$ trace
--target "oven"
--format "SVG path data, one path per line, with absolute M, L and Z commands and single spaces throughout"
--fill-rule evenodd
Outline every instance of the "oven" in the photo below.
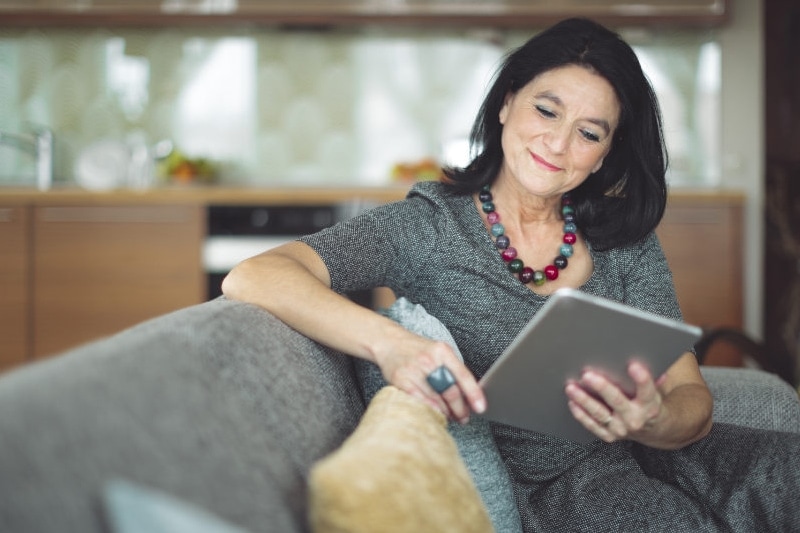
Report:
M 221 295 L 221 281 L 234 266 L 243 260 L 307 234 L 313 233 L 356 215 L 375 204 L 359 200 L 353 200 L 334 204 L 305 205 L 208 205 L 207 210 L 207 233 L 203 245 L 203 266 L 207 282 L 207 298 L 212 299 Z M 372 306 L 372 296 L 370 292 L 347 295 L 366 306 Z

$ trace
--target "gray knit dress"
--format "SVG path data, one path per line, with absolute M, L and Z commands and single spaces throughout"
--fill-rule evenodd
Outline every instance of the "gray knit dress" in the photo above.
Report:
M 708 438 L 677 452 L 660 451 L 628 442 L 605 444 L 599 440 L 584 446 L 550 436 L 495 424 L 492 432 L 510 475 L 525 531 L 670 531 L 800 531 L 800 436 L 716 424 Z M 470 196 L 452 194 L 444 185 L 432 182 L 416 184 L 405 200 L 379 207 L 302 240 L 316 250 L 329 270 L 333 290 L 343 293 L 385 286 L 414 303 L 418 303 L 447 326 L 476 378 L 480 378 L 547 299 L 532 292 L 509 273 Z M 603 252 L 590 249 L 595 271 L 580 290 L 674 319 L 681 318 L 668 266 L 655 233 L 635 245 Z M 576 336 L 580 334 L 580 324 L 574 324 Z

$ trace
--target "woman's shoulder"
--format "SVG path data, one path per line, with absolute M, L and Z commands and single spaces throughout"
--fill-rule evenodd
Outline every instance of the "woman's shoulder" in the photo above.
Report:
M 601 251 L 594 250 L 590 247 L 593 260 L 595 264 L 595 270 L 609 275 L 626 277 L 634 273 L 662 273 L 668 271 L 668 264 L 656 232 L 650 232 L 641 239 L 633 243 Z
M 429 228 L 439 228 L 454 218 L 460 218 L 464 210 L 465 198 L 471 202 L 471 198 L 453 194 L 446 185 L 433 181 L 424 181 L 413 184 L 403 199 L 379 205 L 366 210 L 354 219 L 356 222 L 370 224 L 377 227 L 392 226 L 403 224 L 405 228 L 415 224 L 422 224 Z
M 443 183 L 438 181 L 422 181 L 414 184 L 408 193 L 406 198 L 410 200 L 417 198 L 427 201 L 440 206 L 460 207 L 465 203 L 471 202 L 471 197 L 457 192 Z
M 593 250 L 593 254 L 604 255 L 621 258 L 627 257 L 633 259 L 639 258 L 645 253 L 661 250 L 659 238 L 654 230 L 644 235 L 641 239 L 630 243 L 606 249 L 601 251 Z
M 448 195 L 448 191 L 445 185 L 438 181 L 420 181 L 413 184 L 407 195 L 408 198 L 417 197 L 421 197 L 433 199 L 439 199 Z

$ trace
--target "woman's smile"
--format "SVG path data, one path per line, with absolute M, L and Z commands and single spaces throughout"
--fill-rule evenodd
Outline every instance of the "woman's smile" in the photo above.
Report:
M 552 164 L 540 156 L 533 152 L 531 152 L 532 157 L 534 161 L 546 169 L 550 171 L 555 172 L 563 170 L 562 168 Z

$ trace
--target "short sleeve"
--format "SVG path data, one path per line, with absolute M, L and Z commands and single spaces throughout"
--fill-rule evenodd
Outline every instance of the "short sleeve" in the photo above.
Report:
M 321 258 L 329 271 L 332 289 L 341 293 L 384 286 L 397 290 L 412 283 L 415 276 L 436 245 L 438 237 L 433 221 L 437 211 L 436 206 L 424 197 L 414 196 L 401 201 L 380 206 L 314 234 L 303 237 L 299 240 L 311 246 Z

